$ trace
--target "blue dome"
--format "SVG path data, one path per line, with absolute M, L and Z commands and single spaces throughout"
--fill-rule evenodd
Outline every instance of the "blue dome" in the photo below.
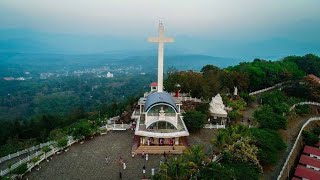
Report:
M 171 105 L 178 113 L 178 109 L 173 98 L 169 93 L 165 92 L 155 92 L 147 96 L 146 102 L 144 107 L 144 111 L 147 112 L 150 108 L 152 106 L 156 104 L 162 103 L 164 104 Z

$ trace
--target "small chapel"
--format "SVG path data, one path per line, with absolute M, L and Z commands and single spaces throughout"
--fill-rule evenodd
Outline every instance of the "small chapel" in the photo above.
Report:
M 222 98 L 219 93 L 214 97 L 212 97 L 212 99 L 209 105 L 210 118 L 208 120 L 208 124 L 207 122 L 206 128 L 216 128 L 214 129 L 225 128 L 226 126 L 226 125 L 228 114 L 227 110 L 230 109 L 224 105 Z
M 146 92 L 138 101 L 138 105 L 131 117 L 135 123 L 135 133 L 132 149 L 132 154 L 142 154 L 146 153 L 151 154 L 161 154 L 166 153 L 177 154 L 181 154 L 186 147 L 186 138 L 189 134 L 188 130 L 183 120 L 181 113 L 182 102 L 163 90 L 163 71 L 164 43 L 174 42 L 173 38 L 164 37 L 164 28 L 163 23 L 159 22 L 158 37 L 153 37 L 149 38 L 149 42 L 154 42 L 158 43 L 158 81 L 150 84 L 150 92 Z

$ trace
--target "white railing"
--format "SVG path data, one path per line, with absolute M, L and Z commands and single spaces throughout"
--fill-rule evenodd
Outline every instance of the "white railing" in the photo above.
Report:
M 107 129 L 116 130 L 125 130 L 130 129 L 132 125 L 131 124 L 127 124 L 121 123 L 123 124 L 117 124 L 107 125 Z
M 29 152 L 32 151 L 34 151 L 42 148 L 46 146 L 48 146 L 54 143 L 52 142 L 54 141 L 50 141 L 45 143 L 44 143 L 28 148 L 17 152 L 12 154 L 10 154 L 6 156 L 0 158 L 0 163 L 2 163 L 3 162 L 19 156 Z
M 28 165 L 28 170 L 31 170 L 34 166 L 38 164 L 45 159 L 56 153 L 56 152 L 61 150 L 69 146 L 70 146 L 76 142 L 78 142 L 78 140 L 74 140 L 69 138 L 69 140 L 67 144 L 67 146 L 60 148 L 53 148 L 52 146 L 52 150 L 46 153 L 45 153 L 42 151 L 38 151 L 35 153 L 25 158 L 14 164 L 10 167 L 10 169 L 8 168 L 4 170 L 0 170 L 0 176 L 4 176 L 21 165 L 21 164 L 26 163 L 33 159 L 34 158 L 39 156 L 40 154 L 40 160 L 36 163 L 32 163 Z M 56 142 L 51 142 L 54 143 Z
M 190 97 L 190 93 L 179 93 L 179 97 Z M 174 97 L 176 94 L 174 92 L 170 92 L 170 95 Z
M 283 85 L 285 83 L 279 83 L 275 85 L 267 88 L 263 89 L 253 92 L 249 93 L 250 96 L 262 93 L 263 92 L 265 92 L 273 89 L 279 87 Z
M 292 154 L 296 147 L 299 141 L 299 140 L 301 137 L 302 132 L 305 127 L 311 122 L 315 121 L 319 121 L 320 119 L 320 117 L 313 117 L 309 119 L 308 120 L 302 127 L 300 131 L 292 148 L 282 168 L 282 169 L 279 174 L 277 180 L 280 180 L 281 176 L 282 177 L 285 170 L 288 165 L 288 163 Z M 289 170 L 289 167 L 288 168 Z
M 294 105 L 290 107 L 289 111 L 292 111 L 296 106 L 303 105 L 311 105 L 320 106 L 320 103 L 318 102 L 299 102 L 301 103 L 294 104 Z
M 202 100 L 197 98 L 187 97 L 174 97 L 174 98 L 179 100 L 182 101 L 189 101 L 198 102 L 202 102 Z
M 29 161 L 35 157 L 39 156 L 40 155 L 44 153 L 41 151 L 37 151 L 37 152 L 19 161 L 11 166 L 10 169 L 8 168 L 4 170 L 1 170 L 0 172 L 0 176 L 3 176 L 9 173 L 10 171 L 11 169 L 11 171 L 15 169 L 20 166 L 20 165 Z
M 224 129 L 225 127 L 225 125 L 213 124 L 205 124 L 204 128 L 209 129 Z

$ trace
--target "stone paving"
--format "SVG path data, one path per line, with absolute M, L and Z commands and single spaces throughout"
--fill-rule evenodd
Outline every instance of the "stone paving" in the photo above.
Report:
M 149 155 L 149 160 L 147 161 L 140 156 L 131 157 L 131 149 L 133 137 L 133 131 L 120 131 L 122 132 L 112 131 L 105 135 L 99 136 L 89 140 L 87 140 L 82 144 L 78 143 L 71 146 L 67 152 L 63 152 L 62 154 L 53 156 L 50 162 L 45 161 L 40 164 L 41 168 L 39 171 L 34 169 L 23 178 L 26 179 L 33 180 L 44 179 L 48 180 L 67 179 L 73 180 L 92 179 L 105 179 L 109 180 L 119 179 L 119 172 L 122 172 L 122 179 L 136 180 L 141 179 L 144 175 L 142 172 L 144 164 L 146 168 L 146 176 L 151 177 L 151 168 L 159 168 L 160 155 Z M 124 171 L 122 165 L 118 162 L 121 156 L 126 164 L 126 168 Z M 106 156 L 110 159 L 108 164 L 105 159 Z

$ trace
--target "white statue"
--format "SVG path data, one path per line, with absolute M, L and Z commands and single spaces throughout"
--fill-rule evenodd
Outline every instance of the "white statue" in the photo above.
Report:
M 238 94 L 238 88 L 236 87 L 234 87 L 234 96 L 237 96 Z
M 165 120 L 165 110 L 164 112 L 163 108 L 162 106 L 159 112 L 159 120 Z

